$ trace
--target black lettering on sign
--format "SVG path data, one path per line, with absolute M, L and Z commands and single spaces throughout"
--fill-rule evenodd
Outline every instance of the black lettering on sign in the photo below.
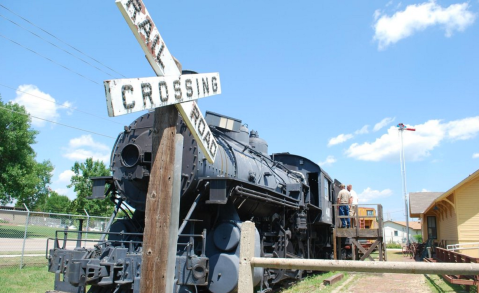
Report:
M 150 49 L 152 54 L 154 55 L 155 53 L 155 48 L 159 40 L 159 35 L 156 35 L 153 40 L 153 42 Z
M 211 146 L 209 149 L 211 153 L 212 157 L 216 157 L 215 156 L 217 149 L 217 145 L 215 140 L 213 137 L 212 141 Z
M 135 101 L 132 101 L 132 102 L 128 104 L 126 100 L 126 97 L 125 92 L 129 91 L 129 92 L 133 93 L 133 87 L 130 85 L 123 85 L 121 89 L 122 95 L 123 104 L 125 109 L 131 109 L 135 107 Z
M 159 89 L 160 99 L 163 103 L 164 102 L 168 101 L 169 96 L 168 95 L 168 89 L 167 85 L 165 81 L 160 81 L 159 84 Z M 165 92 L 165 95 L 163 96 L 162 92 L 162 88 L 164 88 Z
M 129 8 L 132 4 L 134 9 L 134 10 L 132 18 L 134 22 L 136 19 L 136 13 L 139 12 L 137 13 L 141 12 L 141 8 L 142 8 L 140 1 L 136 0 L 135 1 L 131 0 L 130 0 L 126 3 L 126 7 Z
M 209 131 L 208 131 L 206 135 L 204 136 L 203 140 L 205 141 L 207 145 L 207 149 L 211 148 L 210 147 L 210 145 L 211 135 Z
M 217 79 L 216 77 L 212 77 L 212 89 L 214 93 L 216 93 L 218 89 Z
M 194 104 L 191 112 L 190 117 L 190 118 L 192 121 L 194 126 L 196 127 L 196 124 L 199 117 L 199 111 L 195 103 L 195 106 Z
M 165 43 L 161 42 L 159 51 L 156 56 L 157 63 L 158 62 L 161 66 L 164 71 L 164 69 L 165 67 L 163 61 L 161 59 L 161 55 L 164 49 L 164 44 Z
M 150 42 L 149 41 L 150 35 L 152 28 L 151 22 L 150 19 L 146 19 L 141 23 L 137 26 L 142 30 L 143 30 L 146 36 L 146 43 Z
M 148 98 L 152 106 L 154 103 L 153 104 L 152 93 L 152 88 L 150 83 L 142 83 L 141 86 L 142 95 L 143 99 L 144 106 L 146 107 L 146 102 L 147 98 Z
M 198 98 L 200 94 L 199 89 L 199 85 L 197 77 L 196 80 L 197 90 Z
M 179 100 L 182 99 L 181 84 L 179 80 L 175 80 L 173 83 L 173 85 L 175 93 L 175 99 Z
M 206 82 L 205 84 L 205 80 L 203 77 L 202 79 L 203 91 L 203 95 L 206 95 L 208 93 L 209 95 L 209 84 L 208 79 L 206 76 Z
M 188 98 L 191 98 L 193 95 L 192 83 L 191 79 L 186 79 L 185 84 L 185 86 L 187 93 L 186 93 Z
M 203 136 L 206 126 L 206 125 L 203 119 L 199 119 L 201 120 L 199 121 L 197 129 L 199 134 L 202 136 Z

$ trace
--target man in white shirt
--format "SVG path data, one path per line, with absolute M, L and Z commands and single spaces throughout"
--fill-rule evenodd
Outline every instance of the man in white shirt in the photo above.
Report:
M 340 187 L 341 190 L 338 194 L 337 200 L 337 204 L 339 205 L 338 211 L 340 216 L 349 216 L 349 206 L 351 205 L 352 201 L 350 194 L 345 188 L 345 184 L 341 184 Z M 347 218 L 341 218 L 342 228 L 350 228 L 350 221 L 349 217 Z
M 352 185 L 351 184 L 347 186 L 347 189 L 351 196 L 352 200 L 352 204 L 350 210 L 350 214 L 352 222 L 351 225 L 353 228 L 356 224 L 355 221 L 355 217 L 357 212 L 358 198 L 357 193 L 352 189 Z

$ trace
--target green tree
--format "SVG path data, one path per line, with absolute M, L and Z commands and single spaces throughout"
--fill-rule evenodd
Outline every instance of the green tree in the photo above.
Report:
M 110 216 L 115 205 L 108 199 L 100 199 L 88 200 L 87 197 L 91 196 L 93 183 L 90 179 L 92 177 L 107 176 L 111 176 L 110 170 L 99 160 L 95 161 L 91 158 L 89 158 L 83 163 L 76 162 L 72 168 L 74 174 L 71 178 L 71 184 L 67 187 L 74 187 L 77 197 L 72 203 L 72 211 L 79 214 L 84 214 L 83 209 L 86 209 L 90 215 L 97 215 Z
M 70 212 L 71 202 L 69 198 L 67 196 L 61 195 L 54 191 L 50 191 L 50 195 L 46 201 L 45 205 L 43 210 L 47 212 L 58 213 L 68 213 Z
M 17 205 L 21 205 L 25 204 L 31 209 L 36 209 L 44 203 L 48 195 L 48 185 L 52 177 L 53 165 L 48 161 L 38 163 L 35 159 L 36 155 L 31 145 L 35 143 L 35 137 L 39 133 L 31 128 L 31 119 L 27 114 L 24 107 L 14 103 L 3 103 L 0 95 L 0 204 L 5 204 L 12 203 L 15 199 Z

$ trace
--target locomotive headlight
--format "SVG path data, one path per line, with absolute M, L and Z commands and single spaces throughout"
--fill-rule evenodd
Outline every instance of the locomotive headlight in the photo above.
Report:
M 121 153 L 121 160 L 123 165 L 127 167 L 131 167 L 135 166 L 138 162 L 140 158 L 140 150 L 138 146 L 134 144 L 127 144 L 123 149 Z

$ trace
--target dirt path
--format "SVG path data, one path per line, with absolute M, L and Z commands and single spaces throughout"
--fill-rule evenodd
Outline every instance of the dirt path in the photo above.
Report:
M 427 285 L 425 276 L 420 274 L 402 274 L 380 273 L 375 274 L 367 273 L 358 273 L 353 275 L 343 284 L 332 292 L 335 293 L 343 292 L 352 293 L 367 293 L 376 292 L 399 293 L 413 292 L 418 293 L 428 293 L 433 292 Z M 404 258 L 404 261 L 409 262 L 414 262 L 414 260 L 408 258 Z

